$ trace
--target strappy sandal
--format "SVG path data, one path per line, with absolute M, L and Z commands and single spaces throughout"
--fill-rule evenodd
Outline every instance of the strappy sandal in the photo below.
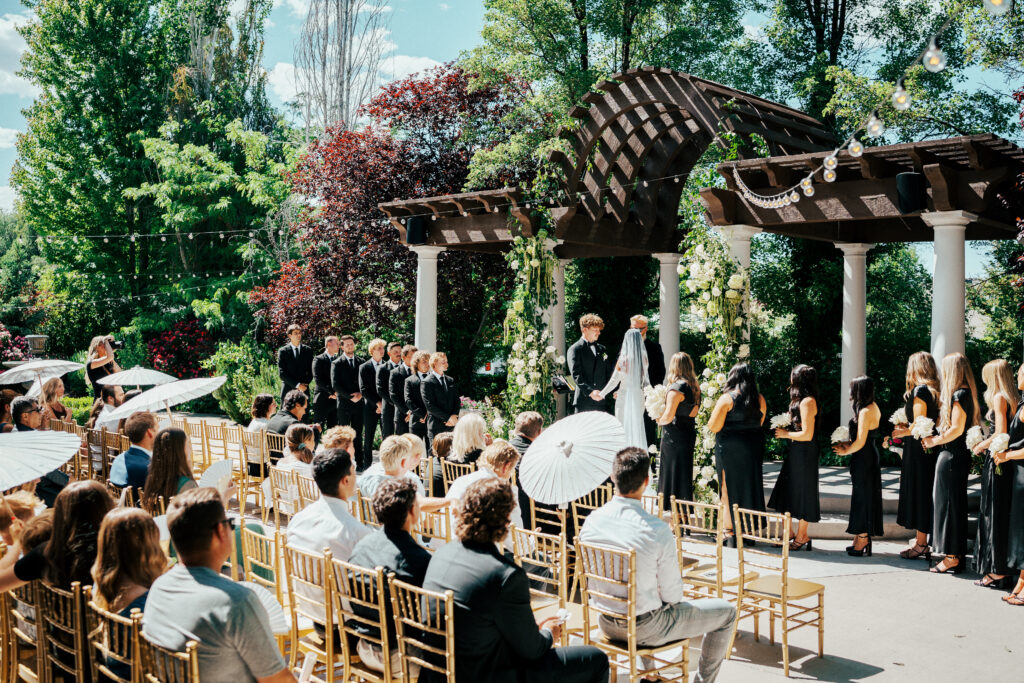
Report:
M 930 573 L 945 574 L 958 574 L 963 572 L 965 568 L 963 558 L 955 558 L 958 559 L 957 565 L 945 564 L 951 558 L 948 555 L 935 566 L 929 569 Z M 940 569 L 944 564 L 944 568 Z
M 1021 598 L 1019 594 L 1012 594 L 1006 601 L 1007 603 L 1014 606 L 1024 606 L 1024 598 Z
M 1005 589 L 1009 578 L 1007 575 L 997 578 L 992 573 L 987 573 L 980 579 L 973 582 L 975 586 L 997 589 Z
M 1003 596 L 1002 596 L 1001 600 L 1005 602 L 1009 602 L 1012 599 L 1018 599 L 1018 593 L 1014 593 L 1012 592 L 1008 594 Z
M 802 550 L 811 551 L 813 548 L 812 543 L 812 539 L 808 538 L 808 539 L 801 543 L 794 540 L 790 541 L 790 551 L 798 551 Z
M 930 559 L 931 555 L 931 550 L 929 545 L 920 545 L 916 543 L 913 547 L 905 549 L 899 553 L 901 558 L 913 560 L 921 558 Z

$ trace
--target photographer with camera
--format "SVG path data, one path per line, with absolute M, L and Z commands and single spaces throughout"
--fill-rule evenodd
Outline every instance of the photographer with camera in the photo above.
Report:
M 93 392 L 96 399 L 100 398 L 101 385 L 96 381 L 121 370 L 115 359 L 115 350 L 123 349 L 123 342 L 115 341 L 113 335 L 95 336 L 90 343 L 87 356 L 86 367 L 86 374 L 87 382 L 92 385 Z

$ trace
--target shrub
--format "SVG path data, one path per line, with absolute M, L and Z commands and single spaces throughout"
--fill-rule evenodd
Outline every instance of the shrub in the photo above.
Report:
M 19 361 L 27 359 L 29 348 L 27 340 L 22 336 L 15 336 L 2 324 L 0 324 L 0 361 Z
M 190 317 L 175 323 L 170 328 L 149 341 L 147 346 L 149 351 L 151 367 L 179 378 L 192 378 L 200 376 L 203 368 L 202 364 L 214 350 L 214 341 L 208 331 L 194 318 Z
M 62 399 L 62 403 L 72 412 L 72 416 L 75 422 L 80 425 L 85 425 L 88 420 L 93 401 L 92 397 L 72 397 L 66 396 Z M 67 382 L 67 377 L 64 381 Z
M 260 393 L 269 393 L 277 397 L 282 389 L 275 364 L 271 362 L 272 354 L 270 349 L 257 343 L 246 336 L 239 343 L 231 342 L 221 342 L 212 357 L 202 363 L 202 367 L 227 377 L 227 382 L 213 394 L 223 411 L 234 421 L 240 424 L 247 424 L 251 418 L 250 410 L 253 397 Z

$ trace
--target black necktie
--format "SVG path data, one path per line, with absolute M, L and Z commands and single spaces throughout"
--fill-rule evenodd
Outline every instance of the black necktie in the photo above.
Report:
M 293 347 L 293 353 L 295 358 L 298 359 L 299 352 L 299 348 L 297 347 Z

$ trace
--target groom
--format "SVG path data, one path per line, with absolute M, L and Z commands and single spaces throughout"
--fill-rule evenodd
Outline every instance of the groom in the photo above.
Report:
M 594 411 L 608 412 L 607 401 L 599 396 L 599 392 L 607 383 L 611 375 L 611 367 L 605 346 L 597 342 L 604 325 L 603 320 L 595 314 L 586 314 L 580 318 L 581 338 L 569 348 L 567 355 L 567 361 L 570 373 L 577 386 L 574 399 L 575 412 Z

